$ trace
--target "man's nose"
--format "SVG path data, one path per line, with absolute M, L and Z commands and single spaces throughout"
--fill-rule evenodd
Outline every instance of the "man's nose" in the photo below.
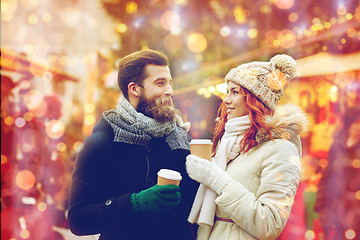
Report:
M 173 96 L 174 93 L 172 88 L 170 84 L 168 84 L 164 92 L 165 95 L 168 96 Z

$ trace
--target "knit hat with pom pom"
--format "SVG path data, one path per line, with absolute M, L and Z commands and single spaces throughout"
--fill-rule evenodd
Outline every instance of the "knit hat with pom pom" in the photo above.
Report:
M 242 64 L 235 68 L 231 69 L 225 78 L 226 83 L 232 81 L 247 89 L 251 92 L 262 102 L 269 108 L 273 108 L 278 102 L 283 95 L 283 88 L 286 82 L 292 79 L 296 74 L 296 61 L 290 56 L 284 54 L 280 54 L 271 58 L 270 62 L 253 62 Z

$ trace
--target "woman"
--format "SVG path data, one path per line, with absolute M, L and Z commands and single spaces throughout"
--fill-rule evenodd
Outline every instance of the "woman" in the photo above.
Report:
M 305 131 L 307 120 L 306 116 L 297 107 L 290 105 L 276 106 L 283 93 L 283 85 L 295 75 L 296 61 L 287 55 L 277 55 L 268 62 L 253 62 L 241 65 L 231 70 L 225 78 L 227 85 L 227 94 L 219 111 L 219 115 L 214 134 L 213 158 L 211 162 L 193 155 L 188 155 L 186 165 L 189 176 L 202 184 L 195 199 L 189 221 L 199 223 L 197 239 L 223 240 L 228 239 L 276 239 L 284 228 L 290 213 L 293 201 L 300 179 L 300 170 L 301 145 L 299 134 Z M 201 195 L 205 193 L 200 190 L 203 185 L 216 193 L 214 210 L 208 204 L 198 207 L 204 202 L 208 202 L 209 194 Z M 211 210 L 215 212 L 215 217 L 211 219 Z

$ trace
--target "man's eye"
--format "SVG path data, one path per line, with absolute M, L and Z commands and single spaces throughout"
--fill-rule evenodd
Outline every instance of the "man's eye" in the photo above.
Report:
M 239 92 L 234 90 L 233 93 L 235 95 L 239 94 L 237 93 Z
M 156 85 L 161 86 L 165 85 L 164 84 L 164 82 L 162 81 L 158 81 L 156 84 Z

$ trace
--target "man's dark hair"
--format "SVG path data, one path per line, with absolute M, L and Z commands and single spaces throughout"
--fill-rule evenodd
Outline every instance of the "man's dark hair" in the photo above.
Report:
M 128 98 L 128 85 L 131 81 L 141 86 L 143 82 L 143 80 L 147 77 L 146 66 L 151 64 L 155 65 L 164 66 L 168 66 L 169 64 L 167 56 L 163 53 L 158 51 L 152 50 L 141 50 L 126 56 L 121 60 L 119 64 L 118 79 L 117 79 L 119 87 L 127 100 Z

